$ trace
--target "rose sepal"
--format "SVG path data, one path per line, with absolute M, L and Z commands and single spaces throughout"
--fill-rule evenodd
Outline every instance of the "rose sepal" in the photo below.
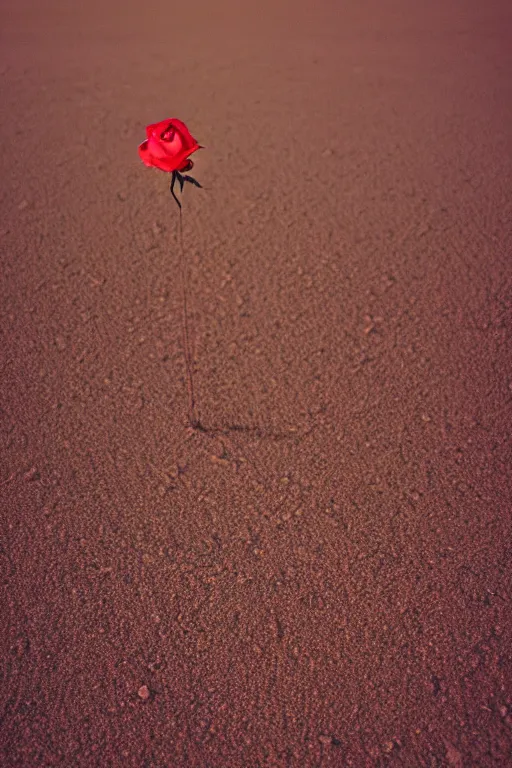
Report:
M 176 181 L 179 183 L 180 189 L 180 193 L 182 193 L 184 185 L 186 182 L 190 183 L 199 188 L 203 188 L 201 184 L 194 178 L 188 175 L 184 175 L 177 171 L 173 171 L 172 176 L 170 188 L 171 195 L 172 195 L 181 210 L 181 203 L 174 192 L 174 188 Z

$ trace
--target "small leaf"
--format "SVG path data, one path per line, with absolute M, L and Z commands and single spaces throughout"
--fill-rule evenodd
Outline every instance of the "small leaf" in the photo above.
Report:
M 188 182 L 191 183 L 197 187 L 202 188 L 202 186 L 197 180 L 190 176 L 186 175 L 184 177 L 183 175 L 183 180 Z

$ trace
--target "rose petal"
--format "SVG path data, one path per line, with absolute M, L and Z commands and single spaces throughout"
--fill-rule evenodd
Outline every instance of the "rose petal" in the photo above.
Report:
M 184 123 L 176 118 L 172 118 L 150 125 L 146 129 L 148 139 L 139 146 L 139 155 L 145 164 L 167 172 L 186 170 L 192 167 L 189 155 L 201 148 Z M 172 140 L 161 138 L 170 131 Z
M 184 146 L 190 149 L 193 147 L 195 152 L 195 149 L 199 147 L 198 143 L 194 137 L 193 137 L 185 124 L 180 120 L 176 118 L 172 118 L 169 122 L 174 127 L 176 131 L 180 133 L 182 141 Z
M 151 138 L 153 136 L 160 141 L 161 137 L 169 128 L 173 128 L 179 134 L 184 146 L 191 149 L 200 147 L 197 140 L 193 137 L 185 124 L 180 120 L 176 118 L 171 118 L 149 125 L 146 129 L 147 139 Z
M 146 133 L 148 140 L 153 134 L 159 136 L 165 131 L 172 119 L 168 119 L 154 124 L 152 124 L 146 127 Z
M 149 150 L 154 157 L 177 157 L 187 151 L 184 147 L 180 135 L 176 132 L 172 141 L 164 141 L 153 135 L 148 141 Z
M 153 164 L 151 160 L 151 157 L 148 151 L 148 141 L 144 141 L 138 148 L 139 154 L 142 160 L 146 165 L 151 167 Z
M 145 165 L 159 169 L 165 172 L 180 171 L 185 171 L 190 169 L 194 164 L 187 158 L 183 158 L 183 155 L 175 157 L 169 157 L 165 156 L 161 157 L 155 157 L 149 149 L 148 141 L 144 141 L 138 148 L 139 154 Z

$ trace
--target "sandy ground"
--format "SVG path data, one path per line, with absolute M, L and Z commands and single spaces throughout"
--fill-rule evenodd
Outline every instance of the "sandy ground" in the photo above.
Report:
M 307 768 L 333 766 L 482 767 L 510 765 L 512 739 L 510 576 L 512 356 L 512 6 L 508 1 L 260 0 L 256 3 L 94 0 L 78 3 L 2 0 L 2 85 L 0 350 L 1 364 L 1 766 L 83 768 Z M 208 189 L 186 189 L 184 224 L 197 397 L 204 431 L 189 430 L 181 328 L 177 215 L 164 174 L 144 167 L 136 154 L 146 124 L 170 116 L 182 118 L 207 149 L 197 155 L 196 176 Z

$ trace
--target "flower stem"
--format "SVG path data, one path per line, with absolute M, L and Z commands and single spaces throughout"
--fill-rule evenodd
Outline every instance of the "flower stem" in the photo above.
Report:
M 186 369 L 188 397 L 188 417 L 190 425 L 194 429 L 198 428 L 200 424 L 197 416 L 194 391 L 193 370 L 192 356 L 190 351 L 188 311 L 187 273 L 185 263 L 183 237 L 182 210 L 180 205 L 179 218 L 180 261 L 180 269 L 182 296 L 182 327 L 183 345 Z

